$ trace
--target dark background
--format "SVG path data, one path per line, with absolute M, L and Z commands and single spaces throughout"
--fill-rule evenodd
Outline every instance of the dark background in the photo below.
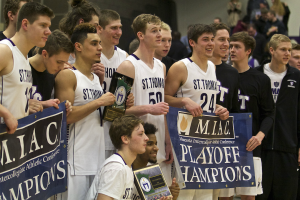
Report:
M 176 5 L 173 0 L 90 0 L 93 4 L 97 6 L 101 9 L 111 9 L 116 11 L 120 14 L 123 27 L 123 34 L 120 40 L 120 44 L 118 46 L 128 52 L 129 43 L 135 38 L 131 26 L 133 19 L 138 15 L 144 13 L 150 14 L 154 14 L 158 16 L 165 22 L 171 26 L 172 30 L 177 30 L 177 20 Z M 58 28 L 59 22 L 67 12 L 71 9 L 69 5 L 67 0 L 34 0 L 35 2 L 39 2 L 51 8 L 55 12 L 55 17 L 52 21 L 51 31 L 52 31 Z M 3 15 L 1 17 L 1 22 L 4 22 Z M 0 6 L 3 8 L 4 1 L 1 1 L 2 5 Z

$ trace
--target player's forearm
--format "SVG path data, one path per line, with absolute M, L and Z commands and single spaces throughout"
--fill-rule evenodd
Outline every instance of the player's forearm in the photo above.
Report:
M 169 95 L 165 95 L 165 102 L 169 104 L 169 106 L 180 108 L 184 107 L 185 106 L 184 99 L 186 98 L 181 97 L 183 98 L 172 97 L 174 96 Z
M 12 115 L 7 108 L 6 108 L 2 105 L 0 103 L 0 117 L 7 118 L 11 116 Z
M 151 106 L 153 105 L 141 105 L 137 106 L 133 106 L 128 109 L 126 109 L 126 114 L 132 114 L 136 116 L 142 116 L 150 113 L 151 111 Z
M 72 107 L 72 111 L 67 117 L 67 124 L 75 123 L 76 122 L 84 118 L 93 112 L 100 107 L 101 107 L 101 102 L 100 102 L 96 100 L 93 101 L 81 106 L 74 106 Z
M 171 144 L 170 134 L 169 134 L 167 122 L 166 116 L 164 116 L 165 130 L 165 143 L 167 144 Z

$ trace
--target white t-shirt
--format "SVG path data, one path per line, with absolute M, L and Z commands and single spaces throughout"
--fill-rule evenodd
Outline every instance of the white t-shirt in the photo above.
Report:
M 187 77 L 186 81 L 178 90 L 175 96 L 179 98 L 182 97 L 187 97 L 189 98 L 201 106 L 204 112 L 214 113 L 216 106 L 216 100 L 218 91 L 216 74 L 215 72 L 215 68 L 214 64 L 210 61 L 207 62 L 207 71 L 205 72 L 195 63 L 189 58 L 186 58 L 181 60 L 185 65 L 187 69 Z
M 134 185 L 134 179 L 132 170 L 125 162 L 121 156 L 117 154 L 114 154 L 107 159 L 106 158 L 104 165 L 99 169 L 89 190 L 85 199 L 86 200 L 92 200 L 97 199 L 98 194 L 100 193 L 113 198 L 116 200 L 132 199 L 132 193 Z
M 109 60 L 102 52 L 100 59 L 101 59 L 101 63 L 105 66 L 105 74 L 104 81 L 102 86 L 104 93 L 108 92 L 111 83 L 111 79 L 113 74 L 117 69 L 120 64 L 126 59 L 126 55 L 127 55 L 125 51 L 115 46 L 114 49 L 114 54 Z M 111 141 L 109 134 L 109 129 L 111 125 L 111 122 L 107 121 L 104 121 L 103 127 L 104 127 L 105 146 L 105 150 L 115 150 L 115 148 Z M 102 112 L 104 109 L 104 107 L 102 107 Z
M 287 71 L 287 70 L 281 73 L 277 73 L 273 71 L 272 70 L 269 65 L 269 63 L 264 65 L 264 73 L 270 78 L 271 82 L 271 86 L 273 98 L 273 99 L 276 104 L 277 99 L 280 89 L 283 77 L 286 75 Z

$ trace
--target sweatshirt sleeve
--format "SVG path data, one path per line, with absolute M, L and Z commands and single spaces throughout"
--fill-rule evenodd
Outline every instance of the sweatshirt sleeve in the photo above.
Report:
M 261 104 L 260 109 L 260 119 L 262 122 L 259 130 L 263 132 L 265 134 L 265 138 L 267 136 L 268 132 L 272 129 L 274 120 L 274 102 L 271 89 L 271 82 L 269 78 L 266 75 L 262 78 L 264 78 L 263 85 L 261 86 L 262 88 L 260 96 L 260 100 Z

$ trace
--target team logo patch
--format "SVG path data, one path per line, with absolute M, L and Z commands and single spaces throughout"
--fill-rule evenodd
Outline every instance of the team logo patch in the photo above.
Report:
M 146 192 L 150 192 L 151 190 L 151 185 L 148 179 L 144 177 L 143 176 L 140 180 L 140 185 L 142 189 Z
M 274 82 L 274 86 L 277 87 L 279 86 L 279 82 Z
M 116 99 L 115 100 L 116 104 L 119 106 L 123 104 L 126 98 L 125 99 L 126 95 L 126 90 L 124 86 L 121 86 L 116 90 L 115 95 Z
M 288 87 L 295 88 L 296 81 L 294 80 L 288 79 L 290 80 L 286 80 L 289 82 Z

